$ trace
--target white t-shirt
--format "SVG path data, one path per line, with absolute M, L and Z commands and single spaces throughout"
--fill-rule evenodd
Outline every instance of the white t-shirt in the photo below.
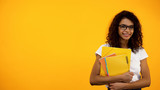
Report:
M 140 69 L 141 71 L 140 66 L 140 61 L 148 57 L 148 56 L 145 50 L 143 49 L 139 49 L 139 51 L 135 53 L 131 52 L 131 56 L 130 67 L 130 72 L 133 72 L 134 74 L 133 78 L 132 78 L 131 82 L 139 80 L 141 78 L 140 73 Z M 100 46 L 99 48 L 96 52 L 96 54 L 97 54 L 101 56 L 102 48 L 102 47 L 106 46 L 104 47 L 110 47 L 109 44 L 104 44 Z

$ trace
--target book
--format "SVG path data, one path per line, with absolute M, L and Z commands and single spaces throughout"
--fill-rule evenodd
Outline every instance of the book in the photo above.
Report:
M 114 76 L 122 74 L 129 71 L 128 60 L 127 56 L 125 54 L 123 55 L 119 55 L 110 57 L 106 57 L 106 64 L 107 62 L 106 66 L 108 71 L 108 76 Z
M 100 62 L 102 66 L 103 70 L 108 77 L 108 71 L 106 65 L 107 64 L 106 61 L 106 57 L 116 56 L 116 54 L 114 53 L 112 54 L 99 59 Z
M 119 75 L 128 71 L 129 71 L 130 67 L 131 50 L 131 49 L 118 48 L 112 47 L 102 47 L 102 62 L 101 60 L 99 61 L 104 63 L 101 63 L 101 66 L 100 75 L 104 76 L 108 76 L 108 75 L 110 76 Z M 115 55 L 113 56 L 109 56 L 113 54 L 113 53 L 115 53 Z M 106 67 L 105 67 L 106 69 L 104 69 L 104 65 L 106 65 Z M 118 72 L 118 71 L 122 71 L 123 72 Z M 108 68 L 108 72 L 107 74 L 107 70 Z M 104 62 L 105 59 L 105 64 Z M 119 69 L 121 70 L 118 70 Z

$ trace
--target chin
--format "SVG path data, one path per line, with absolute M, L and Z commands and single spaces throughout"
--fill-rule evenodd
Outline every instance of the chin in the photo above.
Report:
M 129 40 L 131 38 L 129 37 L 123 37 L 123 40 Z

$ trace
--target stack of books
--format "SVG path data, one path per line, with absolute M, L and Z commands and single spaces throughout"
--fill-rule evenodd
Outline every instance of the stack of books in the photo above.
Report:
M 122 74 L 129 71 L 130 69 L 130 63 L 131 53 L 131 49 L 118 48 L 112 47 L 102 47 L 102 58 L 99 59 L 99 60 L 101 64 L 101 68 L 100 75 L 105 76 L 114 76 Z

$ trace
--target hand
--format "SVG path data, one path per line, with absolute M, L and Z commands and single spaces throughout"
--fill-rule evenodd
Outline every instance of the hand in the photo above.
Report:
M 109 86 L 110 89 L 113 90 L 123 90 L 126 84 L 127 83 L 110 83 Z
M 121 75 L 122 77 L 123 82 L 127 82 L 126 83 L 131 81 L 134 74 L 133 72 L 127 72 Z

